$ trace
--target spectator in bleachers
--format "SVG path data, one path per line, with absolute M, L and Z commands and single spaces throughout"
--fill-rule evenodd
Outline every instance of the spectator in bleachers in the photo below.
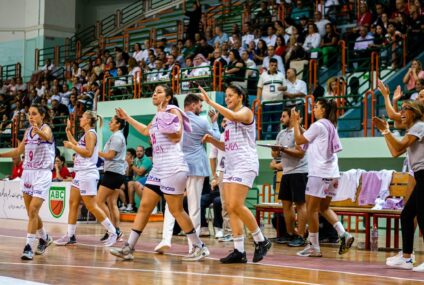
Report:
M 276 41 L 276 37 L 274 29 L 275 28 L 271 25 L 269 25 L 267 29 L 267 34 L 266 36 L 262 38 L 264 40 L 268 47 L 271 46 L 275 46 Z
M 138 76 L 141 76 L 140 71 L 141 73 L 141 69 L 137 64 L 137 62 L 135 58 L 131 57 L 128 61 L 128 74 L 132 76 L 138 78 L 136 79 L 137 83 L 139 81 Z M 132 78 L 131 79 L 132 81 Z
M 409 24 L 409 18 L 406 14 L 400 13 L 397 16 L 396 26 L 398 31 L 402 34 L 406 34 Z
M 284 55 L 286 47 L 284 37 L 281 35 L 277 35 L 277 37 L 275 47 L 275 55 L 282 57 Z
M 205 58 L 210 59 L 214 58 L 213 57 L 214 48 L 208 44 L 208 43 L 205 37 L 201 37 L 200 42 L 198 49 L 197 48 L 198 53 L 202 54 Z
M 81 68 L 79 66 L 78 62 L 74 61 L 72 64 L 71 72 L 71 76 L 74 77 L 80 77 L 81 75 Z
M 64 156 L 63 156 L 59 155 L 61 156 L 56 156 L 54 164 L 54 168 L 52 171 L 52 179 L 55 181 L 62 181 L 67 179 L 71 177 L 71 175 L 68 169 L 65 165 L 65 160 Z
M 258 70 L 256 65 L 254 61 L 253 60 L 249 58 L 249 54 L 248 51 L 244 50 L 241 53 L 241 57 L 245 63 L 247 69 L 249 69 L 246 72 L 246 78 L 256 77 L 258 72 L 256 71 Z
M 124 51 L 121 47 L 115 47 L 115 59 L 116 65 L 117 67 L 126 66 L 126 65 L 128 62 L 129 57 L 130 57 L 128 53 Z
M 355 59 L 354 62 L 354 67 L 356 68 L 358 64 L 363 67 L 365 63 L 369 62 L 370 52 L 369 46 L 373 44 L 374 40 L 373 36 L 368 33 L 368 28 L 365 26 L 361 26 L 359 29 L 359 36 L 356 40 L 355 42 L 353 55 Z
M 183 6 L 182 6 L 185 16 L 189 17 L 189 22 L 187 28 L 187 37 L 191 39 L 195 39 L 194 38 L 195 33 L 199 32 L 199 25 L 201 20 L 202 12 L 201 5 L 199 0 L 195 0 L 193 4 L 193 10 L 191 11 L 187 11 L 186 8 L 186 1 L 183 1 Z
M 406 16 L 410 16 L 409 15 L 408 5 L 406 4 L 404 0 L 396 0 L 395 3 L 395 9 L 392 13 L 390 19 L 397 23 L 398 23 L 399 18 L 398 17 L 399 14 L 405 14 Z
M 134 51 L 132 55 L 132 59 L 133 57 L 137 62 L 141 62 L 139 61 L 143 60 L 143 50 L 142 52 L 140 43 L 135 43 L 134 46 Z
M 190 74 L 192 77 L 199 76 L 205 76 L 210 74 L 210 68 L 206 68 L 210 66 L 210 62 L 201 54 L 199 52 L 194 58 L 193 62 L 193 66 L 196 67 Z
M 149 55 L 149 60 L 145 63 L 147 63 L 147 68 L 150 70 L 152 70 L 156 68 L 155 61 L 156 63 L 156 57 L 152 51 Z
M 21 91 L 26 92 L 27 90 L 27 84 L 23 82 L 23 81 L 22 77 L 17 77 L 16 80 L 16 89 L 17 91 Z
M 10 106 L 8 102 L 8 100 L 5 94 L 0 94 L 0 116 L 4 117 L 3 116 L 4 114 L 8 115 L 10 112 Z
M 325 34 L 321 40 L 320 49 L 320 51 L 322 55 L 322 65 L 323 67 L 327 67 L 330 61 L 329 59 L 333 59 L 337 56 L 338 48 L 338 40 L 339 38 L 337 33 L 335 32 L 333 24 L 329 23 L 325 25 Z
M 309 6 L 305 7 L 303 2 L 302 0 L 298 0 L 294 3 L 296 3 L 296 5 L 292 10 L 291 15 L 291 19 L 295 21 L 297 23 L 299 23 L 301 18 L 304 17 L 308 19 L 311 17 L 311 9 Z
M 221 63 L 223 68 L 228 65 L 228 64 L 227 60 L 222 57 L 222 52 L 221 48 L 215 48 L 213 55 L 214 57 L 214 62 L 219 61 Z
M 69 100 L 71 93 L 67 84 L 63 84 L 62 86 L 62 90 L 63 91 L 59 92 L 60 100 L 60 102 L 66 106 L 68 106 L 69 102 Z
M 322 13 L 319 11 L 315 11 L 314 14 L 314 22 L 317 27 L 319 33 L 322 39 L 326 33 L 326 28 L 325 30 L 326 25 L 330 23 L 331 22 L 327 19 L 323 19 L 322 17 Z
M 208 45 L 213 46 L 214 46 L 215 38 L 214 34 L 213 33 L 212 27 L 208 26 L 205 31 L 205 37 L 207 41 Z
M 410 19 L 408 32 L 409 42 L 413 43 L 414 42 L 421 42 L 424 38 L 424 16 L 419 12 L 419 8 L 415 5 L 410 5 L 409 7 L 410 15 Z M 411 46 L 407 46 L 408 49 L 413 51 L 417 48 L 413 45 L 409 45 Z
M 382 14 L 386 12 L 385 10 L 385 6 L 381 3 L 375 3 L 375 11 L 376 12 L 372 13 L 372 25 L 375 25 L 382 24 Z
M 255 15 L 254 19 L 254 23 L 259 26 L 263 28 L 270 23 L 271 23 L 272 17 L 272 16 L 268 9 L 268 2 L 266 1 L 262 1 L 260 5 L 260 11 Z
M 262 65 L 264 59 L 267 55 L 267 50 L 268 48 L 265 41 L 261 39 L 260 39 L 257 44 L 255 49 L 251 52 L 253 52 L 253 59 L 257 65 Z
M 250 42 L 254 40 L 253 29 L 252 24 L 251 26 L 250 22 L 245 22 L 244 25 L 243 35 L 241 40 L 242 46 L 242 47 L 246 49 Z
M 78 92 L 76 88 L 74 86 L 71 90 L 71 94 L 70 94 L 68 107 L 69 113 L 73 113 L 77 105 Z
M 166 58 L 167 59 L 166 64 L 165 63 L 164 69 L 168 71 L 169 77 L 171 77 L 173 70 L 175 66 L 179 65 L 174 56 L 175 55 L 169 54 L 168 54 Z
M 111 77 L 116 77 L 117 75 L 117 69 L 115 61 L 112 60 L 109 65 L 108 72 Z
M 196 51 L 196 47 L 193 45 L 193 41 L 190 39 L 186 39 L 184 49 L 182 51 L 183 57 L 187 57 L 189 55 L 194 55 Z
M 287 88 L 283 92 L 283 98 L 286 99 L 296 99 L 296 101 L 287 102 L 285 107 L 290 108 L 295 107 L 295 106 L 302 111 L 304 102 L 304 99 L 307 94 L 307 86 L 305 82 L 303 80 L 297 79 L 296 74 L 296 69 L 292 68 L 288 68 L 286 73 L 287 77 L 286 84 Z
M 155 67 L 148 76 L 148 81 L 155 81 L 164 80 L 168 79 L 168 72 L 164 69 L 164 65 L 162 61 L 160 59 L 156 59 L 155 62 Z
M 282 92 L 285 81 L 284 74 L 278 70 L 278 62 L 275 58 L 271 58 L 269 63 L 269 67 L 268 71 L 264 71 L 260 76 L 257 86 L 257 99 L 263 104 L 265 101 L 267 104 L 263 106 L 262 128 L 263 128 L 265 134 L 266 134 L 264 139 L 267 140 L 275 138 L 280 128 L 279 120 L 280 116 L 280 111 L 283 107 L 283 102 L 269 103 L 275 101 L 279 101 L 283 100 L 283 96 Z
M 237 84 L 241 84 L 245 81 L 246 67 L 246 66 L 239 53 L 237 49 L 232 49 L 229 53 L 229 64 L 226 66 L 225 71 L 225 82 L 228 84 L 232 83 L 234 84 L 239 83 Z
M 229 40 L 229 38 L 227 34 L 223 32 L 220 26 L 216 26 L 215 28 L 215 32 L 214 45 L 217 43 L 219 43 L 221 46 L 224 42 L 228 42 Z
M 144 41 L 144 50 L 142 52 L 141 59 L 147 62 L 149 57 L 149 53 L 151 50 L 150 42 L 148 39 Z
M 172 44 L 170 54 L 174 56 L 175 59 L 177 64 L 181 66 L 185 65 L 184 64 L 184 58 L 181 52 L 177 46 Z
M 369 28 L 371 26 L 372 20 L 372 15 L 365 1 L 361 1 L 359 7 L 359 12 L 357 22 L 357 26 L 364 26 Z
M 424 79 L 424 72 L 422 68 L 422 64 L 418 59 L 414 59 L 411 61 L 411 65 L 410 67 L 403 78 L 403 83 L 406 84 L 406 90 L 409 91 L 413 90 L 415 88 L 415 84 L 417 80 L 421 78 Z
M 9 125 L 10 127 L 11 123 L 9 119 L 7 114 L 3 114 L 2 117 L 2 121 L 0 121 L 0 133 L 5 133 L 5 131 L 8 127 Z
M 274 22 L 275 34 L 278 36 L 282 36 L 283 38 L 286 34 L 283 23 L 280 21 L 278 20 Z M 288 37 L 287 38 L 288 40 Z
M 331 100 L 331 97 L 338 96 L 339 93 L 338 88 L 338 78 L 336 77 L 332 77 L 328 79 L 326 85 L 326 93 L 325 91 L 324 97 L 330 97 Z
M 277 60 L 278 64 L 277 69 L 278 67 L 278 71 L 284 74 L 285 74 L 285 70 L 282 58 L 279 56 L 275 54 L 275 47 L 273 46 L 268 46 L 268 56 L 264 57 L 262 64 L 262 68 L 265 70 L 268 70 L 271 57 Z
M 319 48 L 321 41 L 321 37 L 319 33 L 318 34 L 318 29 L 316 25 L 316 24 L 311 23 L 307 25 L 308 31 L 307 35 L 304 42 L 303 47 L 307 52 L 311 52 L 318 48 Z
M 395 23 L 390 22 L 388 25 L 386 37 L 388 42 L 388 49 L 390 53 L 391 51 L 391 66 L 392 70 L 397 68 L 399 64 L 399 60 L 401 56 L 402 51 L 401 46 L 401 39 L 402 35 L 401 34 L 397 29 L 397 27 Z
M 36 84 L 35 91 L 36 89 L 37 95 L 37 96 L 42 97 L 44 94 L 44 92 L 46 88 L 46 86 L 44 86 L 44 84 L 40 81 L 39 80 Z
M 417 99 L 422 91 L 424 90 L 424 80 L 423 78 L 420 78 L 416 81 L 415 85 L 415 89 L 410 92 L 410 99 L 413 100 L 417 100 Z

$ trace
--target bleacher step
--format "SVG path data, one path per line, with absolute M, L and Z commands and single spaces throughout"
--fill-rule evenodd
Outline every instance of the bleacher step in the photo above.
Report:
M 120 217 L 121 222 L 134 222 L 136 215 L 136 213 L 122 213 L 121 212 Z M 161 213 L 157 214 L 152 214 L 149 219 L 149 222 L 162 222 L 163 220 L 163 214 Z

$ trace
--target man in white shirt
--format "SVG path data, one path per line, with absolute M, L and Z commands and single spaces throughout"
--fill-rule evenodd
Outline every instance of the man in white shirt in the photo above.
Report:
M 314 22 L 316 25 L 318 29 L 319 35 L 320 33 L 321 38 L 323 38 L 325 34 L 325 25 L 329 23 L 330 23 L 330 21 L 326 19 L 322 19 L 322 15 L 320 11 L 315 11 L 314 14 Z
M 262 38 L 266 43 L 268 47 L 271 46 L 273 46 L 274 47 L 276 43 L 276 39 L 277 37 L 274 32 L 274 27 L 272 26 L 268 26 L 267 31 L 267 36 L 266 36 Z
M 149 40 L 145 40 L 144 43 L 144 50 L 142 51 L 141 58 L 143 60 L 146 62 L 148 61 L 150 48 L 151 48 L 150 46 L 150 42 Z
M 257 87 L 257 99 L 262 103 L 262 128 L 263 138 L 267 140 L 275 138 L 280 128 L 279 119 L 283 105 L 282 101 L 283 97 L 281 91 L 285 83 L 284 74 L 277 70 L 277 59 L 271 58 L 269 65 L 269 70 L 261 74 Z M 274 104 L 273 101 L 277 101 Z
M 293 68 L 289 68 L 287 71 L 286 90 L 283 91 L 283 99 L 294 99 L 291 101 L 289 101 L 285 104 L 287 108 L 291 108 L 297 106 L 301 111 L 305 111 L 303 109 L 304 99 L 307 94 L 307 85 L 303 80 L 297 79 L 296 74 L 296 70 Z
M 275 50 L 274 46 L 268 46 L 268 56 L 263 59 L 262 67 L 264 70 L 268 70 L 270 61 L 271 57 L 272 58 L 276 59 L 278 64 L 277 67 L 278 67 L 278 71 L 284 74 L 285 74 L 285 70 L 283 62 L 281 56 L 275 55 Z
M 244 33 L 242 37 L 242 46 L 245 50 L 247 48 L 249 43 L 255 39 L 254 35 L 252 31 L 252 27 L 250 23 L 248 22 L 247 21 L 244 25 Z

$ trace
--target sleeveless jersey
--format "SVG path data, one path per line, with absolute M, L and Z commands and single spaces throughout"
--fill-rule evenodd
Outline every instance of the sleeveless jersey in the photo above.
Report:
M 54 165 L 55 153 L 55 146 L 53 137 L 51 142 L 45 141 L 40 138 L 38 134 L 31 135 L 32 133 L 33 127 L 30 127 L 26 133 L 26 136 L 24 141 L 25 147 L 25 157 L 23 165 L 23 170 L 30 170 L 47 169 L 52 170 Z M 44 129 L 42 128 L 47 125 L 43 124 L 40 129 Z
M 172 141 L 164 134 L 158 131 L 157 118 L 156 114 L 151 123 L 149 131 L 151 141 L 153 150 L 153 167 L 151 171 L 150 170 L 150 175 L 157 177 L 161 179 L 169 177 L 178 172 L 183 171 L 189 172 L 188 166 L 183 154 L 181 145 L 182 139 L 180 143 L 176 143 Z
M 98 145 L 97 134 L 95 130 L 90 128 L 89 132 L 91 132 L 95 134 L 96 138 L 96 142 L 92 156 L 88 158 L 83 157 L 77 153 L 76 153 L 74 165 L 74 170 L 77 171 L 93 169 L 97 169 L 96 165 L 98 161 Z M 86 145 L 85 139 L 86 135 L 86 132 L 79 140 L 77 145 L 80 147 L 85 147 Z
M 259 166 L 259 162 L 256 148 L 255 139 L 256 134 L 255 121 L 250 124 L 245 124 L 237 122 L 228 121 L 224 132 L 225 154 L 225 173 L 228 174 L 252 171 L 258 174 Z

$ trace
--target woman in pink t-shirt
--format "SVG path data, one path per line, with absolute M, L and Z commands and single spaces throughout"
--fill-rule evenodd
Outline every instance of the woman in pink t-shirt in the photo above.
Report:
M 424 72 L 422 69 L 422 65 L 420 61 L 416 59 L 414 59 L 411 64 L 411 66 L 408 70 L 403 79 L 403 83 L 406 84 L 407 90 L 410 91 L 414 89 L 415 88 L 415 84 L 418 79 L 424 79 Z

